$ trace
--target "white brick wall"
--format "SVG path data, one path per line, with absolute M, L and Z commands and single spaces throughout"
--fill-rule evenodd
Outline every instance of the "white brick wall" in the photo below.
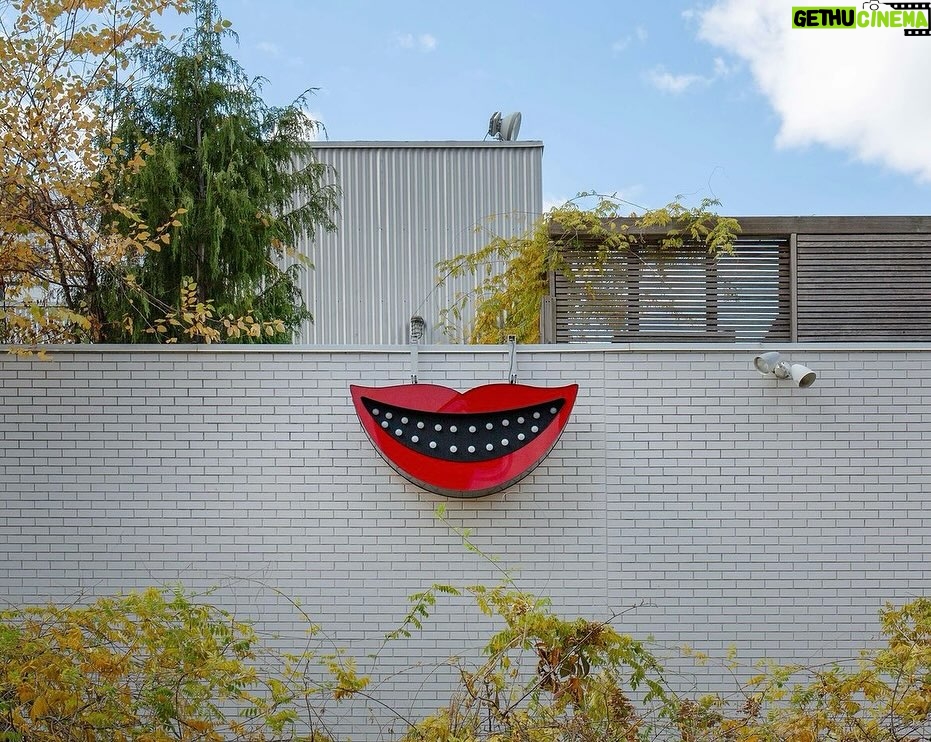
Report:
M 645 602 L 618 620 L 618 628 L 671 645 L 686 642 L 720 656 L 733 643 L 747 662 L 763 656 L 791 661 L 844 656 L 875 637 L 879 606 L 930 592 L 931 528 L 926 516 L 931 462 L 931 350 L 905 346 L 850 351 L 800 345 L 786 352 L 819 372 L 818 382 L 807 390 L 760 377 L 749 368 L 753 349 L 522 348 L 519 380 L 544 386 L 580 382 L 578 405 L 558 447 L 532 475 L 504 493 L 477 500 L 448 500 L 419 490 L 394 473 L 373 451 L 354 414 L 347 385 L 403 383 L 409 378 L 408 355 L 395 349 L 73 348 L 54 350 L 51 362 L 0 355 L 0 592 L 11 603 L 57 600 L 156 584 L 180 584 L 197 591 L 220 585 L 216 597 L 287 641 L 300 639 L 304 628 L 296 611 L 272 589 L 299 600 L 337 643 L 365 659 L 405 614 L 408 595 L 438 581 L 466 584 L 497 579 L 493 567 L 465 549 L 432 512 L 445 501 L 452 523 L 473 529 L 477 545 L 515 571 L 519 585 L 549 596 L 563 613 L 599 617 Z M 489 625 L 461 602 L 450 601 L 420 635 L 382 649 L 376 696 L 406 714 L 441 704 L 446 657 L 476 652 Z M 507 376 L 507 355 L 501 348 L 441 348 L 420 353 L 420 380 L 464 389 Z M 700 680 L 724 689 L 726 677 L 704 669 Z M 358 732 L 359 710 L 334 710 L 334 719 L 349 713 Z M 372 705 L 375 722 L 388 719 Z

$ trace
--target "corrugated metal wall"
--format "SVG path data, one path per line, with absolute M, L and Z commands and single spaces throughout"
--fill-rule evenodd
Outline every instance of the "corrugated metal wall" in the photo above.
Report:
M 431 343 L 447 340 L 438 326 L 441 310 L 451 304 L 458 292 L 469 289 L 476 282 L 470 278 L 451 280 L 438 288 L 436 262 L 484 246 L 494 234 L 507 236 L 526 229 L 542 211 L 542 142 L 378 142 L 320 143 L 315 150 L 320 161 L 334 167 L 342 193 L 338 230 L 297 246 L 312 259 L 317 268 L 305 274 L 302 292 L 316 321 L 306 326 L 298 342 L 317 344 L 387 344 L 407 342 L 409 319 L 415 313 L 425 318 Z

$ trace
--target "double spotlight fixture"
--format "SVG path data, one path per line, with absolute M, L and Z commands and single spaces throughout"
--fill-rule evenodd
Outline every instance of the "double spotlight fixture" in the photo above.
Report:
M 803 388 L 811 386 L 816 378 L 816 373 L 808 367 L 798 363 L 792 363 L 787 360 L 782 359 L 780 353 L 774 351 L 764 353 L 755 357 L 753 361 L 753 366 L 761 375 L 774 377 L 781 380 L 790 379 L 799 387 Z

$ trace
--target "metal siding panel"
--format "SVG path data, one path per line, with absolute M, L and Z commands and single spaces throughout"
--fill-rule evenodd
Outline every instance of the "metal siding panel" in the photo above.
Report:
M 336 233 L 319 233 L 313 242 L 305 240 L 298 245 L 299 251 L 310 256 L 316 267 L 303 275 L 302 291 L 316 322 L 306 325 L 298 342 L 314 344 L 394 344 L 406 342 L 410 315 L 419 313 L 427 320 L 429 341 L 446 341 L 438 326 L 440 310 L 450 305 L 458 292 L 472 290 L 477 280 L 467 276 L 436 287 L 436 262 L 486 245 L 492 233 L 507 236 L 523 231 L 542 213 L 542 143 L 455 143 L 370 143 L 328 143 L 316 149 L 318 160 L 335 168 L 342 195 Z

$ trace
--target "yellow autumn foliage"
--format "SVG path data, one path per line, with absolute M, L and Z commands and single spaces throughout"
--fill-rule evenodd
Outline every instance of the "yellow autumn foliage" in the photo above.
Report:
M 30 607 L 0 611 L 0 740 L 11 742 L 73 742 L 125 740 L 178 741 L 237 740 L 245 742 L 291 739 L 329 740 L 324 728 L 312 719 L 302 719 L 298 711 L 334 698 L 348 697 L 368 681 L 331 658 L 320 662 L 321 677 L 309 677 L 313 652 L 282 656 L 263 645 L 253 627 L 228 613 L 185 594 L 150 589 L 143 592 L 98 599 L 86 605 Z M 341 678 L 328 679 L 327 663 L 340 669 Z
M 548 294 L 551 273 L 562 273 L 571 279 L 579 272 L 596 274 L 604 269 L 609 254 L 631 252 L 642 242 L 641 231 L 659 228 L 663 234 L 659 247 L 674 249 L 686 243 L 703 245 L 710 253 L 729 252 L 740 230 L 736 219 L 718 216 L 714 209 L 720 205 L 715 199 L 705 199 L 697 206 L 689 209 L 677 199 L 664 207 L 628 215 L 621 212 L 625 202 L 615 197 L 582 192 L 576 199 L 596 199 L 592 208 L 581 208 L 575 199 L 549 210 L 525 232 L 511 237 L 495 236 L 478 251 L 458 255 L 437 265 L 441 283 L 450 278 L 470 276 L 476 280 L 475 289 L 457 294 L 452 305 L 443 311 L 442 321 L 446 335 L 454 341 L 476 344 L 502 344 L 513 334 L 519 343 L 540 343 L 540 312 L 543 298 Z M 568 252 L 584 259 L 581 267 L 572 268 L 566 257 Z
M 931 600 L 920 598 L 899 607 L 888 605 L 879 614 L 885 645 L 864 650 L 858 660 L 816 667 L 760 662 L 758 673 L 732 696 L 676 692 L 653 646 L 615 630 L 611 620 L 563 619 L 551 611 L 548 603 L 521 590 L 507 577 L 500 586 L 459 588 L 439 584 L 412 597 L 414 608 L 390 640 L 417 641 L 408 628 L 418 628 L 440 594 L 454 599 L 466 594 L 500 626 L 487 640 L 484 662 L 477 667 L 459 666 L 461 686 L 438 712 L 410 722 L 403 742 L 641 742 L 923 742 L 931 737 Z M 98 599 L 85 605 L 32 607 L 0 611 L 0 738 L 8 742 L 201 741 L 330 740 L 320 720 L 324 703 L 372 693 L 369 676 L 358 673 L 354 662 L 336 655 L 281 655 L 266 648 L 251 625 L 190 596 L 153 590 Z M 307 676 L 311 663 L 320 669 L 320 677 Z

